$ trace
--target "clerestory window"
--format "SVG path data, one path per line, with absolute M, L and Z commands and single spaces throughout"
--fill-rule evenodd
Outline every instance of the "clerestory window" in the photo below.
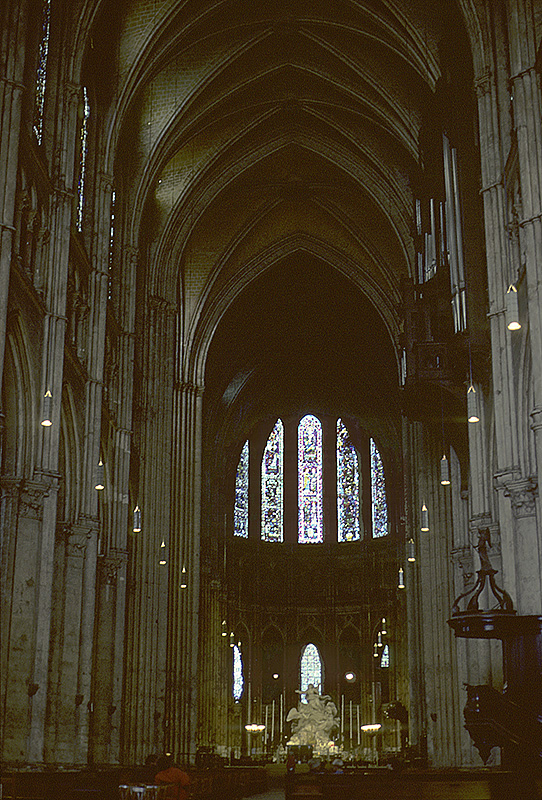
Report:
M 301 544 L 317 544 L 325 541 L 354 542 L 366 537 L 379 538 L 386 536 L 390 529 L 384 461 L 375 440 L 357 430 L 355 438 L 350 433 L 348 422 L 341 418 L 321 420 L 313 414 L 308 414 L 297 420 L 276 420 L 263 442 L 246 440 L 240 453 L 235 476 L 233 519 L 234 536 L 245 538 L 254 535 L 267 542 L 296 541 Z M 259 488 L 249 484 L 251 458 L 259 459 Z M 257 516 L 248 510 L 255 502 L 259 506 Z M 249 530 L 259 516 L 259 532 Z M 298 486 L 294 495 L 293 481 Z
M 323 685 L 323 666 L 321 657 L 317 647 L 313 643 L 309 643 L 303 648 L 300 661 L 300 692 L 305 692 L 311 683 L 317 691 Z M 305 695 L 301 695 L 302 702 L 307 702 Z

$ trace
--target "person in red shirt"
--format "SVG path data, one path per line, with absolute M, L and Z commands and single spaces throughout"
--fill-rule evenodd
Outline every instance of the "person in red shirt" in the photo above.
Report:
M 157 762 L 157 771 L 154 780 L 157 785 L 167 785 L 171 788 L 166 792 L 165 800 L 187 800 L 188 796 L 188 792 L 187 788 L 190 782 L 188 774 L 181 769 L 173 765 L 173 760 L 171 756 L 166 755 L 160 757 Z

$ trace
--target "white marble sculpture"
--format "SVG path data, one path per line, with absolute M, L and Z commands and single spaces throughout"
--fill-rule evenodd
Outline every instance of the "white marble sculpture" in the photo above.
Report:
M 310 683 L 305 691 L 295 690 L 298 694 L 306 696 L 306 702 L 299 701 L 297 708 L 291 708 L 288 713 L 286 721 L 291 723 L 291 734 L 288 745 L 312 745 L 314 755 L 321 755 L 328 754 L 333 744 L 332 735 L 338 729 L 339 719 L 337 708 L 329 695 L 319 695 L 318 690 Z

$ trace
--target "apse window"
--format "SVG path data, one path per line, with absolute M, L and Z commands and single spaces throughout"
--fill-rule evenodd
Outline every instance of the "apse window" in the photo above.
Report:
M 233 697 L 236 702 L 239 702 L 243 694 L 244 686 L 243 664 L 241 651 L 238 645 L 233 645 L 233 678 L 232 691 Z
M 360 536 L 360 471 L 358 454 L 351 440 L 347 429 L 342 420 L 338 418 L 337 425 L 337 441 L 336 452 L 337 474 L 337 536 L 339 542 L 343 542 L 359 540 Z
M 303 544 L 320 544 L 327 540 L 345 543 L 359 541 L 366 535 L 377 540 L 387 535 L 390 529 L 385 470 L 382 455 L 375 441 L 353 425 L 351 430 L 343 418 L 320 418 L 308 413 L 300 419 L 276 420 L 263 437 L 261 431 L 244 442 L 236 467 L 233 508 L 233 536 L 248 539 L 254 535 L 263 541 L 273 543 L 288 541 Z M 249 479 L 251 472 L 250 461 L 253 457 L 259 461 L 260 481 L 251 483 Z M 252 531 L 252 520 L 256 521 L 259 515 L 259 530 Z M 290 499 L 285 507 L 285 486 Z
M 317 647 L 312 643 L 308 643 L 303 649 L 300 662 L 300 688 L 301 692 L 305 692 L 311 683 L 317 690 L 322 684 L 322 677 L 323 667 L 321 658 Z M 301 695 L 302 702 L 307 702 L 306 695 Z
M 261 537 L 265 542 L 283 542 L 283 523 L 284 445 L 284 427 L 282 421 L 278 419 L 267 441 L 262 460 L 261 469 Z
M 371 499 L 372 521 L 372 531 L 374 539 L 388 535 L 388 506 L 387 501 L 384 468 L 381 455 L 373 439 L 371 437 L 370 443 L 371 479 Z
M 249 485 L 249 443 L 247 439 L 243 447 L 236 472 L 235 493 L 234 518 L 234 534 L 248 539 L 248 524 L 249 520 L 248 511 Z
M 306 415 L 300 422 L 298 426 L 298 543 L 323 543 L 323 503 L 322 480 L 322 426 L 319 420 L 313 415 Z

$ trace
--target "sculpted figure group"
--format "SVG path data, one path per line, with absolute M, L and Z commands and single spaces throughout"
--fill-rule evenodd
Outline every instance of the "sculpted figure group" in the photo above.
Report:
M 306 702 L 299 701 L 297 708 L 291 708 L 285 721 L 292 723 L 291 734 L 289 745 L 312 745 L 314 753 L 321 753 L 326 751 L 332 741 L 332 737 L 339 725 L 339 717 L 337 708 L 329 695 L 320 695 L 318 691 L 313 684 L 309 684 L 306 690 L 295 690 L 298 694 L 306 696 Z

